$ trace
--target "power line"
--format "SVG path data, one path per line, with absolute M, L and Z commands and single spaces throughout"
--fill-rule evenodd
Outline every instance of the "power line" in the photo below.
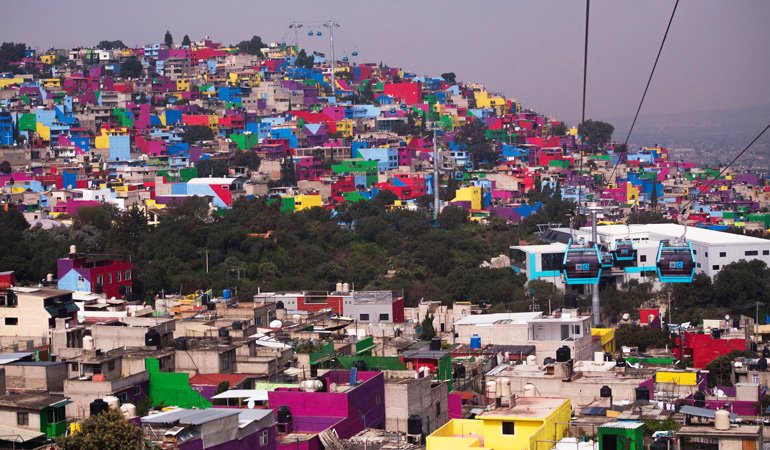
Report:
M 590 7 L 590 0 L 586 0 L 585 28 L 584 51 L 583 81 L 582 98 L 582 109 L 580 126 L 585 123 L 586 96 L 587 76 L 587 65 L 588 57 L 587 58 L 588 47 Z M 581 143 L 581 148 L 578 148 L 579 161 L 578 174 L 578 182 L 577 203 L 580 207 L 582 188 L 582 176 L 583 156 L 582 141 Z
M 627 154 L 627 145 L 641 110 L 657 66 L 674 18 L 679 2 L 679 0 L 676 0 L 676 2 L 673 9 L 661 43 L 653 66 L 637 109 L 635 115 L 624 142 L 623 147 L 624 150 Z M 612 179 L 615 174 L 621 158 L 619 157 L 608 179 L 608 182 L 604 184 L 600 193 L 600 198 L 607 185 Z

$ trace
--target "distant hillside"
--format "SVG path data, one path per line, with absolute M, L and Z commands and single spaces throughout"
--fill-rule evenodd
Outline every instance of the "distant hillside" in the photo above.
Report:
M 730 160 L 766 126 L 770 117 L 770 104 L 753 107 L 726 109 L 699 112 L 646 115 L 642 112 L 630 140 L 631 146 L 650 146 L 658 144 L 670 148 L 689 148 L 694 149 L 695 154 L 701 161 L 726 163 Z M 766 135 L 739 161 L 741 166 L 767 169 L 770 165 L 770 136 Z M 633 117 L 609 119 L 616 129 L 613 139 L 624 140 Z

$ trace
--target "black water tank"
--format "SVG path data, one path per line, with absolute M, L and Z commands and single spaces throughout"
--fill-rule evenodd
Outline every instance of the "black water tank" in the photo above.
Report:
M 734 318 L 732 324 L 733 322 L 733 328 L 740 329 L 741 327 L 741 323 L 740 318 Z
M 756 353 L 758 350 L 758 348 L 757 343 L 752 341 L 750 344 L 750 349 L 752 353 Z
M 564 298 L 564 302 L 565 308 L 569 309 L 573 309 L 577 308 L 577 295 L 573 293 L 567 293 Z
M 614 358 L 613 357 L 611 353 L 607 352 L 605 352 L 604 357 L 604 361 L 607 362 L 613 361 Z
M 103 288 L 101 284 L 96 284 L 94 287 L 94 291 L 92 291 L 96 294 L 102 294 L 103 292 Z
M 188 338 L 184 337 L 178 337 L 175 342 L 175 346 L 176 350 L 178 350 L 185 351 L 189 349 L 189 345 Z
M 218 329 L 218 336 L 221 338 L 229 337 L 229 331 L 227 328 L 223 327 Z
M 145 334 L 145 346 L 161 346 L 161 336 L 159 332 L 153 329 L 152 329 Z
M 647 387 L 637 387 L 635 390 L 636 401 L 650 401 L 649 390 Z
M 466 369 L 464 365 L 463 364 L 459 364 L 454 367 L 454 377 L 457 378 L 465 378 L 466 373 Z
M 546 365 L 552 364 L 556 362 L 556 361 L 554 358 L 550 357 L 545 357 L 544 360 L 543 364 Z
M 706 396 L 702 391 L 697 391 L 694 395 L 694 406 L 696 407 L 705 408 L 706 402 L 705 404 Z
M 328 385 L 327 380 L 325 377 L 321 376 L 317 376 L 313 379 L 320 381 L 322 385 L 321 389 L 316 392 L 328 392 Z
M 719 339 L 721 336 L 721 330 L 719 329 L 712 329 L 711 332 L 712 337 L 715 339 Z
M 626 367 L 626 360 L 621 356 L 619 356 L 616 360 L 616 367 Z
M 765 358 L 770 357 L 770 348 L 769 348 L 766 346 L 765 346 L 762 351 L 762 356 Z
M 200 298 L 201 298 L 201 304 L 203 305 L 207 305 L 209 304 L 211 300 L 208 294 L 202 294 Z
M 611 398 L 612 396 L 612 389 L 608 386 L 605 385 L 600 388 L 600 397 L 603 398 Z
M 318 373 L 318 366 L 315 364 L 311 364 L 310 369 L 310 373 L 311 377 L 317 377 Z
M 211 302 L 206 305 L 206 309 L 209 311 L 212 311 L 216 309 L 216 304 L 212 302 Z
M 760 371 L 767 371 L 768 367 L 768 363 L 766 358 L 760 358 L 757 363 L 757 369 Z
M 570 360 L 571 358 L 571 352 L 570 348 L 566 346 L 562 346 L 556 350 L 556 361 L 559 362 L 566 362 Z
M 367 371 L 367 365 L 365 361 L 363 360 L 357 360 L 355 364 L 355 368 L 359 371 Z
M 277 423 L 282 424 L 286 424 L 291 422 L 292 416 L 289 407 L 285 405 L 280 405 L 277 411 Z
M 408 417 L 407 426 L 407 434 L 412 435 L 422 435 L 422 420 L 419 415 L 413 414 Z
M 440 351 L 441 349 L 442 343 L 441 338 L 438 337 L 434 337 L 430 342 L 430 350 L 435 351 Z
M 284 302 L 279 300 L 279 301 L 276 302 L 276 309 L 279 310 L 285 309 Z
M 96 399 L 90 403 L 89 407 L 90 411 L 90 415 L 93 416 L 100 414 L 109 410 L 109 406 L 104 400 L 100 399 Z
M 232 329 L 235 330 L 241 330 L 243 329 L 243 325 L 241 321 L 234 321 L 232 324 Z
M 639 353 L 643 353 L 647 351 L 647 344 L 645 343 L 639 343 L 637 346 L 638 351 Z

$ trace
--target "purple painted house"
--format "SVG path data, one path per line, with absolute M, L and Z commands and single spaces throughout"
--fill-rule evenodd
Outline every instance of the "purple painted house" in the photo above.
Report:
M 160 444 L 173 440 L 176 448 L 180 450 L 252 450 L 276 450 L 276 429 L 272 409 L 221 409 L 217 408 L 200 410 L 188 409 L 175 409 L 155 415 L 141 417 L 141 425 L 149 439 Z
M 367 428 L 384 428 L 385 419 L 384 392 L 384 375 L 380 372 L 363 372 L 340 370 L 332 370 L 317 379 L 323 380 L 323 388 L 314 392 L 309 392 L 296 388 L 281 388 L 268 392 L 268 405 L 277 412 L 279 436 L 277 446 L 279 450 L 311 449 L 321 448 L 317 434 L 332 427 L 341 438 L 346 439 Z M 285 412 L 287 407 L 289 415 L 288 420 L 280 418 L 279 408 Z

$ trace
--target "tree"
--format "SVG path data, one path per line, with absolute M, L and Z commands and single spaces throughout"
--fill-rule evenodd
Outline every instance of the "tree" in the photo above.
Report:
M 730 359 L 726 356 L 719 356 L 710 362 L 705 368 L 709 371 L 708 378 L 710 387 L 725 386 L 732 386 L 732 375 L 733 367 Z
M 589 120 L 582 123 L 578 126 L 578 132 L 583 138 L 583 142 L 587 144 L 589 148 L 595 151 L 602 147 L 611 140 L 614 130 L 614 126 L 608 123 L 600 121 Z
M 8 174 L 12 172 L 12 168 L 11 164 L 7 161 L 2 161 L 2 163 L 0 163 L 0 173 L 4 174 Z
M 453 229 L 467 222 L 468 222 L 468 212 L 463 208 L 455 206 L 445 206 L 438 215 L 438 221 L 442 228 Z
M 429 341 L 433 339 L 436 335 L 436 333 L 433 324 L 434 316 L 430 314 L 427 314 L 421 323 L 421 329 L 420 340 L 425 341 Z
M 304 49 L 301 49 L 297 55 L 294 65 L 297 67 L 300 67 L 310 69 L 314 66 L 314 58 L 312 55 L 308 55 Z
M 168 30 L 167 30 L 164 37 L 164 42 L 167 47 L 171 48 L 173 45 L 173 38 L 171 32 Z
M 295 165 L 292 157 L 290 156 L 285 158 L 281 165 L 280 173 L 281 175 L 280 182 L 282 186 L 296 186 L 296 174 Z
M 118 410 L 109 410 L 100 414 L 92 415 L 81 423 L 79 432 L 58 440 L 58 445 L 63 450 L 106 450 L 110 449 L 133 450 L 146 449 L 144 433 L 140 428 L 129 423 Z
M 3 42 L 0 46 L 0 72 L 11 71 L 11 63 L 21 61 L 24 57 L 27 47 L 26 43 Z
M 446 82 L 451 83 L 455 83 L 456 81 L 456 74 L 453 72 L 448 72 L 446 73 L 442 73 L 441 76 Z
M 104 50 L 123 49 L 128 47 L 120 40 L 108 41 L 110 40 L 102 40 L 97 44 L 97 48 Z
M 263 56 L 261 49 L 265 46 L 260 37 L 255 35 L 249 40 L 244 40 L 237 44 L 237 49 L 241 52 L 253 55 Z
M 724 266 L 713 279 L 713 293 L 716 303 L 720 306 L 732 306 L 744 304 L 751 304 L 755 302 L 770 303 L 770 269 L 765 262 L 757 259 L 747 261 L 743 259 Z
M 226 160 L 216 159 L 207 159 L 203 160 L 199 160 L 196 164 L 198 171 L 198 175 L 201 177 L 223 177 L 227 175 L 229 166 L 228 162 Z
M 124 61 L 121 65 L 121 76 L 125 78 L 137 78 L 141 77 L 144 69 L 140 60 L 136 56 L 131 56 Z
M 190 47 L 191 43 L 191 41 L 188 35 L 186 34 L 185 34 L 182 41 L 181 45 L 184 47 Z
M 236 166 L 244 166 L 253 171 L 259 169 L 261 161 L 260 157 L 256 153 L 252 151 L 237 151 L 231 160 L 231 165 Z
M 213 130 L 210 127 L 201 125 L 195 125 L 187 128 L 184 133 L 182 138 L 185 143 L 191 144 L 195 144 L 200 141 L 213 140 L 214 136 Z
M 556 136 L 565 136 L 568 130 L 567 126 L 563 123 L 557 123 L 552 126 L 551 131 L 551 135 Z

